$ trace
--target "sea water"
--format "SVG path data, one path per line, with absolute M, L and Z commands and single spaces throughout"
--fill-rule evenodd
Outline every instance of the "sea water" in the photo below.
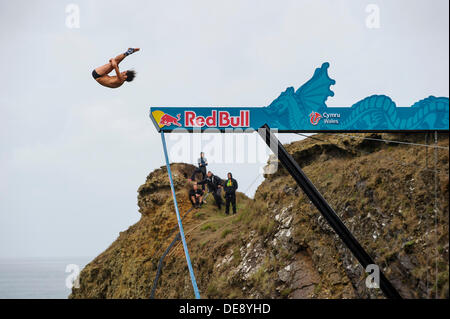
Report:
M 0 258 L 0 299 L 56 299 L 54 298 L 65 299 L 71 293 L 71 289 L 67 287 L 67 281 L 70 285 L 70 278 L 74 278 L 78 270 L 81 271 L 84 266 L 94 258 L 91 257 L 73 257 L 69 258 Z

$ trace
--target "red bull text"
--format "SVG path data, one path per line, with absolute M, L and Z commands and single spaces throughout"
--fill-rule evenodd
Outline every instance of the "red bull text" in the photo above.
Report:
M 228 111 L 221 111 L 213 110 L 210 116 L 199 116 L 193 111 L 185 111 L 184 126 L 187 127 L 205 127 L 203 126 L 212 127 L 250 127 L 250 111 L 246 110 L 241 110 L 239 116 L 231 116 Z

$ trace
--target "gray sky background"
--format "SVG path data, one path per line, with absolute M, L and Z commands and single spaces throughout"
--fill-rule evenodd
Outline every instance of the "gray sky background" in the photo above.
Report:
M 400 106 L 407 106 L 430 95 L 449 96 L 448 0 L 420 1 L 316 1 L 72 1 L 80 7 L 80 29 L 66 28 L 66 1 L 10 1 L 0 0 L 0 69 L 2 73 L 0 80 L 0 257 L 41 256 L 96 256 L 123 231 L 140 218 L 137 208 L 136 191 L 150 171 L 164 164 L 160 139 L 148 117 L 149 106 L 240 106 L 266 106 L 289 86 L 298 87 L 311 77 L 314 69 L 326 61 L 330 62 L 329 75 L 336 80 L 335 97 L 328 100 L 328 106 L 348 106 L 371 94 L 387 94 Z M 141 47 L 142 51 L 129 57 L 120 65 L 122 69 L 135 68 L 138 74 L 134 82 L 115 90 L 100 87 L 91 77 L 91 70 L 131 46 Z M 258 185 L 250 185 L 258 175 L 259 165 L 233 165 L 233 171 L 243 190 L 252 195 Z M 380 29 L 366 28 L 366 7 L 371 2 L 380 7 Z M 222 177 L 230 167 L 218 164 L 215 169 Z M 281 138 L 286 142 L 299 138 L 287 135 Z

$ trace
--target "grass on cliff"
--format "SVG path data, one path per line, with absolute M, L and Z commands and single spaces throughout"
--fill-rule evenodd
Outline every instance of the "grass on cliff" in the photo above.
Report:
M 232 257 L 227 268 L 236 267 L 241 261 L 241 255 L 239 247 L 246 245 L 245 239 L 248 238 L 250 232 L 254 231 L 259 235 L 267 236 L 275 230 L 275 222 L 262 212 L 266 205 L 255 201 L 241 193 L 237 193 L 237 214 L 225 215 L 223 206 L 221 212 L 216 208 L 213 198 L 209 197 L 206 204 L 192 213 L 183 223 L 186 238 L 193 263 L 197 266 L 196 272 L 200 286 L 204 280 L 206 287 L 204 293 L 208 299 L 225 296 L 232 298 L 244 298 L 245 294 L 239 287 L 239 283 L 233 283 L 226 274 L 215 278 L 209 278 L 208 274 L 213 272 L 214 264 L 218 256 L 223 256 L 231 252 Z M 170 269 L 186 269 L 183 247 L 179 241 L 167 256 Z M 250 280 L 254 285 L 267 290 L 268 295 L 274 288 L 266 272 L 266 264 L 263 264 L 258 271 Z M 157 292 L 167 291 L 166 283 L 168 278 L 163 275 L 161 279 L 161 285 Z M 174 271 L 167 268 L 167 272 Z M 176 274 L 171 273 L 170 278 Z

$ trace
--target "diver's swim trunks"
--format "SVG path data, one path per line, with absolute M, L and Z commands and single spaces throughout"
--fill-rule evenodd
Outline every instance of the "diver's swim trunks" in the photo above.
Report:
M 92 75 L 94 79 L 96 79 L 102 76 L 98 74 L 95 70 L 95 68 L 92 72 Z

